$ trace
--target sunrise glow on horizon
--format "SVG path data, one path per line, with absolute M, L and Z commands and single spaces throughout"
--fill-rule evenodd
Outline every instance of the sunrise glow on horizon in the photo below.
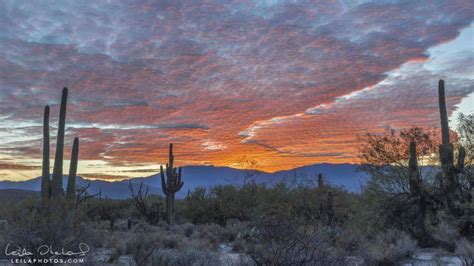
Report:
M 414 126 L 439 127 L 437 84 L 439 79 L 445 79 L 447 99 L 452 128 L 459 113 L 470 114 L 474 112 L 474 16 L 471 1 L 332 1 L 311 3 L 307 1 L 249 1 L 173 1 L 166 3 L 158 1 L 100 1 L 94 4 L 78 1 L 53 2 L 49 5 L 26 1 L 6 1 L 1 4 L 3 25 L 0 34 L 0 180 L 23 180 L 41 176 L 42 113 L 45 105 L 51 105 L 52 153 L 54 149 L 61 88 L 69 87 L 65 158 L 69 157 L 73 139 L 76 135 L 81 141 L 78 175 L 92 179 L 114 180 L 155 174 L 166 160 L 168 144 L 174 142 L 177 165 L 208 165 L 246 168 L 251 160 L 257 170 L 272 172 L 318 163 L 357 163 L 358 136 L 367 132 L 380 132 L 389 127 L 397 129 Z

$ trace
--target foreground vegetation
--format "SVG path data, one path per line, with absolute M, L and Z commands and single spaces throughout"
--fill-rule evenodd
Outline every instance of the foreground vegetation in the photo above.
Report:
M 1 216 L 15 222 L 2 236 L 3 243 L 14 243 L 33 249 L 47 242 L 57 246 L 76 247 L 78 242 L 88 243 L 92 251 L 105 247 L 111 250 L 110 262 L 122 255 L 131 255 L 140 266 L 149 263 L 156 265 L 221 265 L 222 252 L 247 255 L 248 264 L 279 265 L 344 265 L 352 258 L 362 259 L 366 265 L 387 265 L 407 258 L 422 242 L 411 233 L 410 227 L 400 227 L 404 217 L 393 218 L 398 206 L 387 206 L 394 209 L 372 209 L 373 200 L 366 189 L 363 194 L 353 194 L 308 177 L 297 184 L 282 183 L 271 187 L 251 182 L 241 186 L 219 186 L 208 189 L 200 188 L 190 193 L 188 197 L 176 201 L 175 225 L 167 225 L 165 209 L 159 208 L 160 217 L 156 224 L 152 225 L 137 207 L 134 200 L 117 200 L 93 198 L 81 203 L 76 212 L 75 238 L 68 238 L 67 231 L 57 230 L 59 226 L 48 224 L 38 211 L 36 201 L 32 199 L 22 201 L 3 210 Z M 427 233 L 434 241 L 423 245 L 446 249 L 473 259 L 472 235 L 467 235 L 462 232 L 459 221 L 455 220 L 443 211 L 438 211 L 427 224 Z M 147 196 L 146 201 L 149 206 L 163 206 L 164 199 L 157 196 Z

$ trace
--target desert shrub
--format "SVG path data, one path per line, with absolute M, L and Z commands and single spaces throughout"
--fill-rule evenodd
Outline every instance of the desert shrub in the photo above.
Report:
M 158 231 L 158 227 L 157 226 L 153 226 L 145 222 L 138 222 L 136 225 L 132 226 L 131 231 L 131 232 L 138 233 L 147 233 L 152 234 L 157 232 Z
M 182 245 L 183 243 L 182 238 L 180 235 L 170 234 L 168 235 L 162 236 L 160 239 L 160 247 L 164 248 L 165 249 L 179 249 Z
M 366 238 L 363 232 L 353 228 L 347 227 L 344 228 L 340 228 L 335 240 L 334 245 L 347 253 L 352 255 L 356 255 L 360 253 L 361 249 L 365 248 L 363 244 Z
M 456 244 L 456 243 L 460 237 L 460 235 L 456 227 L 449 223 L 445 221 L 442 221 L 442 222 L 433 228 L 432 235 L 433 239 L 437 241 L 442 247 L 449 251 L 453 252 L 455 248 Z
M 311 184 L 299 182 L 292 184 L 283 181 L 271 186 L 250 182 L 243 186 L 235 186 L 229 185 L 213 187 L 207 190 L 203 188 L 199 188 L 189 193 L 188 197 L 183 200 L 183 204 L 177 204 L 177 207 L 184 208 L 176 212 L 187 221 L 197 224 L 218 224 L 222 226 L 226 225 L 228 220 L 241 221 L 257 221 L 276 201 L 291 207 L 296 215 L 302 219 L 312 220 L 317 219 L 321 220 L 325 214 L 324 209 L 328 190 L 331 189 L 334 196 L 334 223 L 340 225 L 344 224 L 353 213 L 352 206 L 357 199 L 356 195 L 347 192 L 341 189 L 327 185 L 323 188 L 319 188 Z
M 459 215 L 453 219 L 456 225 L 459 230 L 460 234 L 469 239 L 474 240 L 474 192 L 470 191 L 463 191 L 463 199 L 459 202 L 457 207 L 461 214 L 463 215 Z M 469 176 L 470 180 L 472 184 L 471 190 L 474 189 L 474 168 L 469 170 L 469 174 L 466 172 L 465 176 Z
M 195 225 L 188 222 L 182 225 L 182 226 L 184 233 L 184 234 L 186 237 L 190 237 L 194 232 L 196 227 Z
M 417 247 L 417 242 L 411 236 L 404 232 L 398 230 L 390 229 L 385 232 L 379 234 L 372 240 L 367 242 L 364 247 L 362 257 L 364 257 L 367 263 L 377 265 L 393 265 L 397 262 L 404 258 L 408 257 Z
M 194 265 L 199 266 L 205 266 L 220 265 L 218 261 L 209 251 L 205 250 L 186 249 L 181 251 L 175 250 L 164 250 L 160 249 L 153 252 L 152 261 L 152 265 L 180 266 Z
M 248 240 L 248 246 L 249 253 L 252 258 L 257 264 L 270 265 L 332 265 L 341 262 L 343 256 L 331 244 L 330 229 L 302 220 L 295 219 L 293 211 L 285 206 L 275 206 L 270 214 L 264 217 L 256 224 L 257 231 L 256 238 Z
M 156 239 L 146 234 L 142 234 L 140 235 L 136 235 L 132 237 L 127 241 L 126 246 L 126 254 L 131 254 L 139 266 L 140 265 L 146 265 L 150 260 L 154 250 Z
M 239 238 L 238 238 L 233 241 L 235 242 L 232 242 L 232 250 L 239 253 L 245 253 L 247 252 L 246 248 L 247 250 L 246 240 Z
M 254 183 L 250 183 L 244 186 L 222 185 L 215 186 L 207 190 L 202 188 L 199 188 L 192 192 L 185 200 L 186 206 L 186 210 L 183 215 L 190 221 L 194 223 L 215 223 L 221 225 L 225 225 L 227 220 L 232 219 L 245 220 L 249 220 L 258 213 L 258 206 L 261 202 L 260 197 L 265 187 Z
M 455 251 L 456 253 L 461 255 L 467 260 L 467 264 L 470 265 L 474 265 L 474 242 L 470 241 L 466 238 L 462 238 L 455 242 L 457 243 L 456 244 Z
M 224 226 L 227 220 L 232 218 L 242 220 L 248 220 L 250 216 L 249 212 L 251 209 L 246 202 L 252 200 L 253 194 L 250 199 L 246 199 L 244 195 L 252 195 L 251 191 L 249 189 L 245 189 L 240 190 L 237 186 L 225 185 L 223 186 L 217 186 L 213 187 L 210 191 L 210 196 L 213 204 L 216 210 L 217 210 L 214 216 L 214 222 Z
M 188 195 L 184 201 L 184 204 L 176 204 L 176 213 L 177 217 L 182 217 L 194 224 L 208 223 L 214 220 L 215 212 L 214 208 L 211 207 L 211 203 L 207 196 L 207 189 L 198 187 Z
M 220 232 L 220 236 L 222 240 L 228 242 L 232 242 L 236 240 L 237 238 L 249 230 L 249 223 L 247 222 L 233 221 L 235 222 L 229 222 L 224 226 Z
M 131 217 L 133 213 L 131 204 L 130 200 L 123 200 L 107 199 L 93 198 L 84 203 L 81 207 L 86 215 L 86 218 L 92 221 L 111 221 L 119 218 L 123 219 Z
M 102 245 L 103 240 L 103 236 L 102 232 L 94 230 L 80 221 L 84 218 L 82 211 L 76 211 L 74 226 L 72 230 L 66 229 L 65 222 L 66 210 L 67 206 L 66 202 L 60 202 L 53 210 L 53 208 L 47 212 L 39 208 L 39 202 L 34 199 L 26 199 L 10 206 L 8 216 L 8 221 L 15 221 L 10 224 L 5 240 L 13 246 L 17 246 L 30 250 L 36 250 L 43 245 L 48 245 L 58 249 L 63 248 L 66 250 L 77 250 L 78 243 L 85 243 L 90 247 Z
M 211 224 L 209 225 L 201 225 L 191 237 L 195 239 L 198 238 L 203 239 L 207 241 L 211 247 L 216 248 L 222 241 L 221 235 L 221 231 L 223 230 L 221 226 L 216 224 Z

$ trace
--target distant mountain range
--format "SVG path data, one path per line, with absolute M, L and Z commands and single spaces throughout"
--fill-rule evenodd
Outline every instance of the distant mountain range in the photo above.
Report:
M 208 187 L 227 184 L 240 185 L 244 184 L 246 179 L 252 179 L 259 183 L 263 183 L 271 185 L 281 181 L 287 181 L 292 183 L 304 180 L 310 180 L 315 181 L 318 173 L 322 173 L 327 182 L 333 185 L 341 187 L 349 191 L 355 192 L 360 191 L 361 186 L 365 184 L 368 178 L 365 173 L 356 171 L 359 165 L 351 164 L 317 164 L 293 169 L 271 173 L 249 170 L 242 170 L 226 167 L 202 166 L 189 166 L 183 167 L 183 174 L 184 188 L 176 195 L 179 197 L 184 197 L 188 190 L 193 190 L 197 187 Z M 103 197 L 118 199 L 122 199 L 130 197 L 129 184 L 128 180 L 112 182 L 96 180 L 89 180 L 78 177 L 77 186 L 85 186 L 89 184 L 88 192 L 94 194 L 101 191 Z M 41 182 L 40 177 L 25 181 L 0 181 L 0 190 L 16 190 L 39 191 Z M 130 179 L 136 191 L 143 181 L 143 188 L 148 188 L 150 194 L 162 194 L 160 176 L 158 174 L 147 177 Z M 63 185 L 67 184 L 65 176 Z

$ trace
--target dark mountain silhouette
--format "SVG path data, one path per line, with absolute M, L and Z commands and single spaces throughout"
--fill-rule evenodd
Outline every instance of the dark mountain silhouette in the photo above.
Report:
M 349 191 L 356 192 L 360 191 L 361 185 L 365 184 L 367 180 L 366 174 L 356 171 L 359 165 L 351 164 L 315 164 L 317 165 L 306 166 L 290 170 L 280 171 L 273 173 L 269 173 L 252 170 L 242 170 L 226 167 L 202 166 L 189 166 L 183 167 L 183 174 L 184 188 L 176 195 L 179 197 L 184 197 L 188 190 L 192 190 L 198 187 L 208 187 L 227 184 L 238 185 L 242 185 L 245 181 L 254 180 L 259 183 L 273 184 L 283 180 L 292 183 L 308 180 L 316 181 L 316 175 L 321 172 L 328 183 L 342 187 Z M 77 186 L 85 186 L 89 184 L 88 193 L 95 194 L 102 191 L 102 197 L 117 198 L 126 198 L 130 196 L 129 185 L 129 180 L 111 182 L 96 180 L 89 180 L 79 177 L 77 178 Z M 25 181 L 0 181 L 0 190 L 5 189 L 17 189 L 35 191 L 40 191 L 41 180 L 40 177 Z M 144 187 L 149 189 L 149 194 L 157 194 L 162 195 L 161 188 L 160 174 L 156 174 L 148 177 L 130 179 L 136 190 L 143 181 Z M 66 176 L 65 178 L 63 184 L 66 184 Z

